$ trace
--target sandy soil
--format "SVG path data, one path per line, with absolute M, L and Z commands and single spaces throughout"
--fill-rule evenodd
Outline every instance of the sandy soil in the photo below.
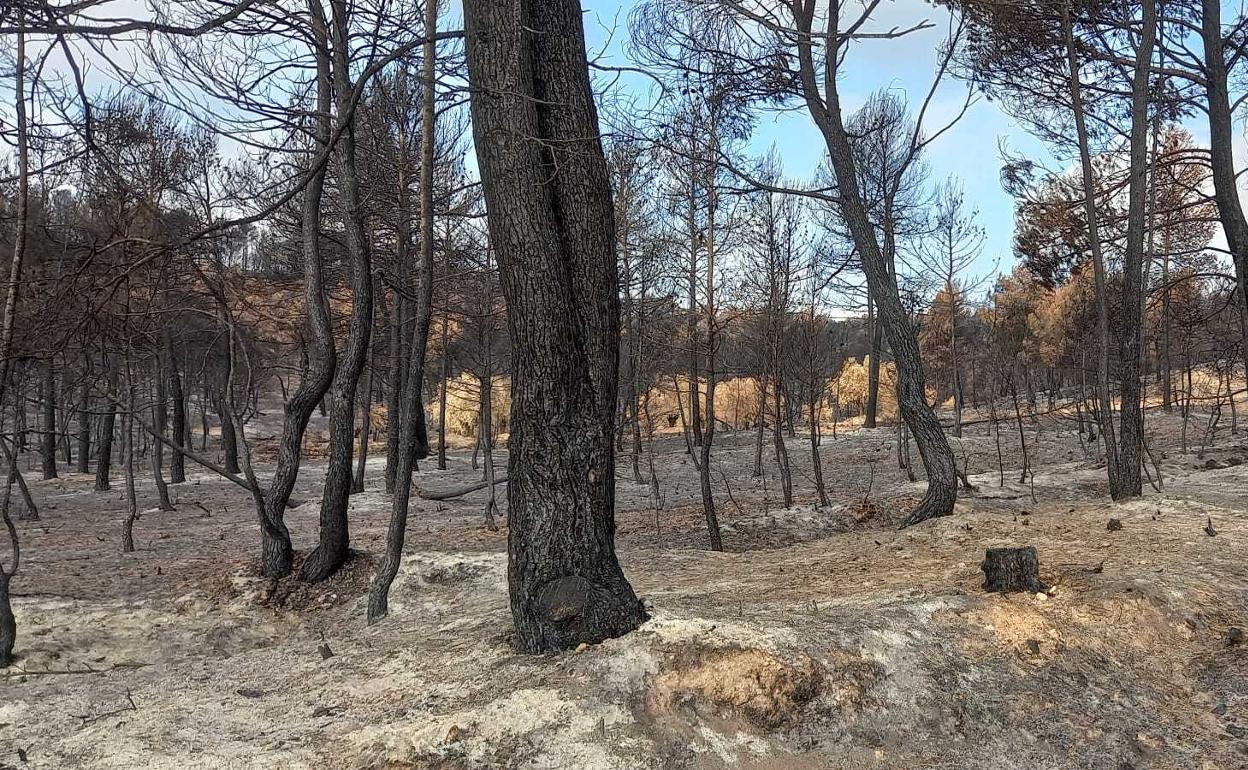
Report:
M 1150 444 L 1162 467 L 1164 487 L 1126 505 L 1108 502 L 1103 470 L 1081 446 L 1070 422 L 1048 418 L 1026 430 L 1034 473 L 1021 482 L 1017 431 L 1001 426 L 1003 473 L 988 426 L 975 424 L 957 447 L 978 490 L 961 498 L 955 516 L 899 532 L 892 523 L 923 491 L 896 468 L 893 429 L 842 433 L 820 447 L 833 506 L 815 508 L 806 437 L 791 440 L 798 503 L 787 511 L 780 507 L 770 448 L 765 477 L 752 479 L 753 435 L 721 434 L 717 443 L 718 492 L 728 552 L 707 552 L 694 469 L 676 436 L 655 445 L 663 505 L 657 512 L 623 460 L 619 469 L 619 548 L 626 571 L 651 609 L 653 619 L 635 633 L 576 653 L 526 657 L 511 650 L 505 579 L 505 532 L 487 532 L 481 518 L 484 492 L 440 504 L 416 499 L 407 556 L 393 590 L 391 618 L 369 628 L 362 598 L 388 517 L 388 500 L 377 490 L 352 497 L 354 562 L 327 586 L 271 585 L 254 577 L 257 529 L 246 493 L 204 472 L 173 488 L 178 511 L 146 511 L 136 529 L 137 553 L 120 554 L 121 492 L 95 493 L 85 476 L 32 482 L 43 520 L 21 524 L 26 563 L 15 583 L 20 659 L 0 680 L 0 768 L 1009 768 L 1248 768 L 1248 643 L 1234 645 L 1235 629 L 1248 629 L 1248 583 L 1242 561 L 1248 539 L 1248 445 L 1223 431 L 1202 456 L 1179 452 L 1179 418 L 1150 412 Z M 1050 594 L 985 595 L 979 565 L 985 547 L 1035 544 Z M 313 544 L 322 461 L 311 460 L 296 492 L 311 502 L 289 514 L 297 548 Z M 434 490 L 478 479 L 466 451 L 455 451 L 448 471 L 420 470 L 417 485 Z M 380 488 L 381 465 L 370 463 L 369 490 Z M 1190 450 L 1200 449 L 1201 422 L 1193 419 Z M 154 489 L 142 485 L 141 506 L 154 506 Z

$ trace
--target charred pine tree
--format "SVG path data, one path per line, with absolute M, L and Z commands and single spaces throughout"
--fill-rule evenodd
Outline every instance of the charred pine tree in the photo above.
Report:
M 614 552 L 614 446 L 620 321 L 613 204 L 588 73 L 581 5 L 577 0 L 532 3 L 525 0 L 469 0 L 464 4 L 474 137 L 489 218 L 492 247 L 496 250 L 508 313 L 513 373 L 509 481 L 509 587 L 518 648 L 530 652 L 562 649 L 626 634 L 646 619 L 645 611 L 621 569 Z
M 172 408 L 171 419 L 171 438 L 176 448 L 170 459 L 170 482 L 176 484 L 185 482 L 185 457 L 181 449 L 190 449 L 189 430 L 187 416 L 187 399 L 182 374 L 177 355 L 167 340 L 166 349 L 168 392 Z
M 40 449 L 42 478 L 46 480 L 58 478 L 56 452 L 57 442 L 56 405 L 57 397 L 56 371 L 53 357 L 49 356 L 43 366 L 40 393 L 41 418 L 40 427 Z
M 409 510 L 412 472 L 416 460 L 428 455 L 427 437 L 422 436 L 424 422 L 422 394 L 424 365 L 431 317 L 433 282 L 433 236 L 435 221 L 433 202 L 435 118 L 438 0 L 426 0 L 425 19 L 426 40 L 422 50 L 421 219 L 421 258 L 418 323 L 414 325 L 403 388 L 399 399 L 401 432 L 398 441 L 389 524 L 384 555 L 370 589 L 367 611 L 368 622 L 373 623 L 388 615 L 388 593 L 400 566 Z
M 350 328 L 342 359 L 334 374 L 329 391 L 329 455 L 321 502 L 318 545 L 306 558 L 300 568 L 300 580 L 319 583 L 339 570 L 349 555 L 349 526 L 347 510 L 351 484 L 357 388 L 368 358 L 373 324 L 373 282 L 371 264 L 371 245 L 367 236 L 356 158 L 356 130 L 352 114 L 351 95 L 355 86 L 351 78 L 349 10 L 346 0 L 334 0 L 329 67 L 332 74 L 332 88 L 338 120 L 347 122 L 341 129 L 335 149 L 337 185 L 343 217 L 343 238 L 348 256 L 351 294 Z
M 111 469 L 117 409 L 116 402 L 118 379 L 116 364 L 105 357 L 105 365 L 108 369 L 108 397 L 103 407 L 104 413 L 100 421 L 96 453 L 97 461 L 94 487 L 96 491 L 108 491 L 111 487 Z

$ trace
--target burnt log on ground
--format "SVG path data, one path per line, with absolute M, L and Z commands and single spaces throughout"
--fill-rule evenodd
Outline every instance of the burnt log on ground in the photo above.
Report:
M 1047 591 L 1048 587 L 1038 578 L 1039 566 L 1037 553 L 1034 547 L 987 549 L 981 569 L 985 574 L 984 590 L 988 592 L 1000 592 L 1004 593 L 1025 591 L 1033 593 Z

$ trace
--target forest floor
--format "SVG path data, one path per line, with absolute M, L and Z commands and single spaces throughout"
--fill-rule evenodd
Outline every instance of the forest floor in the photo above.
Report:
M 256 577 L 257 526 L 247 493 L 197 468 L 173 490 L 177 511 L 146 510 L 136 527 L 137 553 L 121 554 L 122 492 L 96 493 L 84 475 L 30 483 L 43 518 L 20 524 L 25 564 L 13 584 L 19 628 L 16 665 L 0 677 L 0 768 L 755 768 L 1111 768 L 1248 768 L 1248 638 L 1248 468 L 1248 442 L 1224 431 L 1202 456 L 1180 451 L 1180 418 L 1149 411 L 1150 442 L 1165 485 L 1128 504 L 1109 503 L 1104 469 L 1084 451 L 1071 423 L 1047 418 L 1025 430 L 1034 474 L 1021 483 L 1017 426 L 1001 425 L 1001 471 L 994 434 L 980 423 L 955 443 L 978 490 L 961 496 L 955 515 L 900 531 L 895 524 L 923 490 L 897 469 L 892 428 L 826 435 L 820 450 L 832 506 L 815 508 L 807 438 L 790 439 L 798 504 L 782 509 L 771 447 L 764 452 L 765 476 L 753 478 L 753 434 L 719 433 L 714 461 L 726 552 L 707 551 L 694 469 L 678 436 L 655 442 L 662 510 L 622 457 L 618 475 L 618 546 L 622 564 L 653 618 L 633 634 L 576 652 L 531 657 L 512 650 L 505 578 L 505 535 L 482 525 L 483 491 L 441 504 L 415 499 L 407 551 L 385 621 L 366 626 L 363 597 L 389 516 L 379 462 L 370 462 L 368 492 L 352 497 L 354 562 L 328 585 L 270 584 Z M 1000 595 L 981 591 L 985 547 L 1035 545 L 1049 593 Z M 313 546 L 323 460 L 307 461 L 296 493 L 310 502 L 288 513 L 297 549 Z M 481 478 L 460 449 L 443 472 L 422 463 L 417 486 L 441 490 Z M 144 479 L 140 507 L 154 507 L 154 488 Z M 1192 419 L 1193 442 L 1205 423 Z

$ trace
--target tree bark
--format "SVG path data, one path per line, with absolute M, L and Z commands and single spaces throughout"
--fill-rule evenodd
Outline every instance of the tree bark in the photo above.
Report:
M 563 649 L 628 633 L 647 617 L 618 563 L 614 547 L 614 424 L 616 412 L 620 316 L 611 189 L 590 86 L 580 3 L 576 0 L 468 0 L 464 3 L 474 137 L 489 216 L 490 239 L 497 252 L 508 314 L 513 374 L 509 483 L 508 576 L 517 647 L 529 652 Z
M 292 569 L 293 550 L 284 517 L 285 509 L 298 477 L 301 461 L 303 437 L 309 420 L 327 392 L 336 367 L 336 353 L 324 283 L 320 238 L 321 208 L 326 172 L 323 164 L 310 171 L 303 193 L 301 227 L 305 303 L 308 310 L 308 328 L 312 350 L 308 351 L 308 368 L 286 406 L 276 466 L 268 488 L 263 495 L 260 508 L 262 575 L 271 578 L 285 577 Z M 331 135 L 330 114 L 330 66 L 327 59 L 328 33 L 319 3 L 308 2 L 317 52 L 317 113 L 314 123 L 315 146 L 319 152 L 328 147 Z
M 54 359 L 50 356 L 44 363 L 40 391 L 40 441 L 41 471 L 43 480 L 58 478 L 56 453 L 57 437 L 56 412 L 56 381 Z
M 106 359 L 104 364 L 109 368 L 108 381 L 108 386 L 110 397 L 105 407 L 106 411 L 100 421 L 97 445 L 97 462 L 94 489 L 98 491 L 108 491 L 111 487 L 110 477 L 117 408 L 115 402 L 115 396 L 118 384 L 118 377 L 116 366 Z
M 168 380 L 169 398 L 172 406 L 171 423 L 171 438 L 176 448 L 186 448 L 190 445 L 186 405 L 187 401 L 182 375 L 177 357 L 171 345 L 167 344 Z M 185 456 L 180 452 L 174 451 L 170 459 L 170 482 L 176 484 L 185 482 Z
M 384 556 L 370 589 L 367 611 L 368 623 L 374 623 L 388 614 L 388 593 L 400 565 L 408 517 L 412 470 L 416 460 L 428 456 L 428 443 L 424 431 L 424 410 L 422 398 L 423 374 L 432 308 L 434 210 L 433 201 L 437 47 L 434 37 L 437 28 L 438 0 L 426 0 L 424 24 L 427 40 L 423 48 L 422 69 L 421 214 L 421 263 L 416 322 L 412 334 L 403 391 L 399 400 L 402 430 L 397 451 L 391 513 Z M 445 399 L 445 378 L 442 398 Z
M 1204 73 L 1210 141 L 1210 158 L 1215 201 L 1235 270 L 1239 299 L 1238 311 L 1241 337 L 1241 350 L 1248 373 L 1248 222 L 1239 199 L 1238 178 L 1235 168 L 1233 116 L 1229 98 L 1228 68 L 1226 62 L 1226 47 L 1222 34 L 1220 0 L 1202 0 L 1201 35 L 1204 53 Z
M 342 361 L 335 371 L 330 388 L 330 421 L 329 453 L 319 520 L 319 544 L 301 564 L 300 579 L 307 582 L 320 582 L 336 572 L 349 556 L 349 535 L 348 506 L 351 482 L 357 390 L 369 353 L 373 322 L 373 282 L 371 264 L 371 249 L 365 225 L 358 174 L 354 121 L 349 121 L 339 136 L 336 155 L 339 196 L 343 215 L 343 237 L 350 263 L 351 311 L 349 333 Z M 346 120 L 351 111 L 350 94 L 352 87 L 349 56 L 349 22 L 346 0 L 334 0 L 332 58 L 333 88 L 339 120 Z
M 91 446 L 91 431 L 92 427 L 90 389 L 88 385 L 84 385 L 82 390 L 81 405 L 77 414 L 77 433 L 76 437 L 77 447 L 77 462 L 76 471 L 81 474 L 89 473 L 90 452 Z
M 799 12 L 800 37 L 798 49 L 802 87 L 809 110 L 824 137 L 837 181 L 840 211 L 850 231 L 868 281 L 869 292 L 876 305 L 877 320 L 887 338 L 897 370 L 900 411 L 916 442 L 928 476 L 928 489 L 923 499 L 904 521 L 907 526 L 935 517 L 952 514 L 957 492 L 956 467 L 953 454 L 939 421 L 926 400 L 924 371 L 915 329 L 902 303 L 895 278 L 877 240 L 876 233 L 859 188 L 856 164 L 849 137 L 844 127 L 837 85 L 836 63 L 840 54 L 837 34 L 825 38 L 825 63 L 828 69 L 822 97 L 816 78 L 812 29 L 814 10 L 811 3 L 807 10 Z M 834 18 L 827 23 L 835 26 Z

